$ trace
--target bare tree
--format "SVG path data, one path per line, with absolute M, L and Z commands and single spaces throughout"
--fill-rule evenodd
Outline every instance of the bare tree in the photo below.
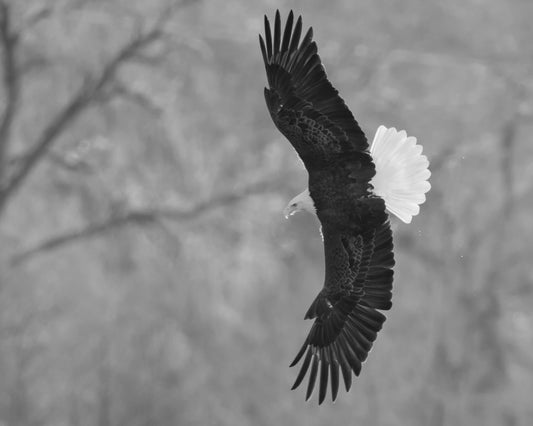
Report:
M 0 218 L 13 196 L 20 190 L 35 168 L 46 158 L 62 167 L 78 170 L 88 169 L 82 159 L 74 164 L 52 150 L 55 143 L 88 109 L 96 104 L 109 102 L 117 98 L 125 99 L 152 110 L 158 109 L 149 98 L 129 87 L 119 76 L 120 68 L 130 63 L 140 63 L 149 67 L 158 65 L 167 52 L 149 50 L 154 46 L 170 38 L 166 25 L 179 8 L 191 1 L 172 3 L 162 11 L 154 23 L 140 29 L 107 60 L 97 73 L 85 76 L 83 83 L 62 108 L 58 110 L 44 127 L 37 138 L 22 155 L 10 156 L 11 130 L 21 108 L 20 89 L 25 82 L 25 75 L 19 62 L 19 41 L 23 31 L 28 31 L 36 22 L 49 16 L 49 9 L 45 9 L 21 29 L 14 29 L 11 18 L 11 8 L 4 0 L 0 0 L 0 40 L 4 56 L 3 66 L 4 86 L 7 101 L 0 122 Z M 106 219 L 81 228 L 55 235 L 15 255 L 12 264 L 17 265 L 40 253 L 52 250 L 74 242 L 100 235 L 110 230 L 131 224 L 144 225 L 157 223 L 163 219 L 177 221 L 189 220 L 209 210 L 237 202 L 251 195 L 273 190 L 279 185 L 280 178 L 264 180 L 202 200 L 187 208 L 160 206 L 130 210 L 112 214 Z
M 97 236 L 112 230 L 133 224 L 138 225 L 145 225 L 156 224 L 163 220 L 183 222 L 194 219 L 209 211 L 239 202 L 251 196 L 277 190 L 281 183 L 280 178 L 264 181 L 214 196 L 204 201 L 200 201 L 191 207 L 184 209 L 173 207 L 154 207 L 132 210 L 116 215 L 97 223 L 90 224 L 85 227 L 53 236 L 17 254 L 12 257 L 12 264 L 16 266 L 39 254 L 60 248 L 69 244 Z
M 6 207 L 11 198 L 23 186 L 24 182 L 62 134 L 74 124 L 76 120 L 94 104 L 98 102 L 107 102 L 115 97 L 120 96 L 145 102 L 146 100 L 131 90 L 117 78 L 118 71 L 125 64 L 136 61 L 147 63 L 145 53 L 152 46 L 166 37 L 165 26 L 181 3 L 175 3 L 164 9 L 159 18 L 147 28 L 141 29 L 126 43 L 112 55 L 95 75 L 87 75 L 83 83 L 60 110 L 56 112 L 42 130 L 39 136 L 21 156 L 10 158 L 11 130 L 20 108 L 20 89 L 24 82 L 24 74 L 19 61 L 19 43 L 21 31 L 28 30 L 28 26 L 18 30 L 13 27 L 11 20 L 11 7 L 3 0 L 0 3 L 0 42 L 3 52 L 3 83 L 6 101 L 3 113 L 0 119 L 0 217 L 4 212 Z M 153 64 L 158 58 L 151 55 L 149 62 Z M 39 18 L 43 19 L 48 15 L 40 13 Z

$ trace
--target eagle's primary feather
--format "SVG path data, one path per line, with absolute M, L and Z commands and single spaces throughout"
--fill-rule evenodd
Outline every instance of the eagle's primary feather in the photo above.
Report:
M 265 16 L 265 38 L 260 36 L 260 44 L 270 88 L 265 88 L 265 99 L 273 121 L 282 134 L 286 136 L 304 162 L 309 174 L 309 192 L 322 227 L 324 242 L 326 272 L 324 286 L 307 312 L 306 318 L 316 319 L 292 366 L 304 360 L 293 388 L 297 387 L 309 371 L 307 398 L 311 396 L 318 378 L 319 382 L 319 403 L 323 403 L 329 381 L 333 400 L 337 397 L 340 370 L 347 390 L 351 387 L 352 372 L 357 376 L 386 317 L 378 311 L 390 309 L 394 261 L 392 236 L 384 199 L 374 194 L 371 182 L 376 172 L 366 137 L 343 100 L 328 80 L 312 37 L 312 28 L 302 37 L 302 21 L 300 17 L 295 21 L 291 10 L 283 32 L 279 11 L 276 11 L 273 32 L 269 20 Z
M 367 152 L 368 144 L 366 137 L 336 89 L 330 84 L 317 52 L 317 45 L 312 39 L 312 27 L 308 31 L 300 43 L 302 20 L 299 16 L 293 31 L 293 12 L 289 14 L 282 40 L 280 14 L 277 10 L 275 19 L 273 40 L 268 19 L 265 15 L 265 30 L 266 44 L 260 35 L 260 44 L 270 89 L 265 88 L 265 99 L 272 118 L 279 130 L 287 137 L 302 159 L 307 169 L 314 167 L 319 168 L 333 156 L 338 156 L 348 152 Z

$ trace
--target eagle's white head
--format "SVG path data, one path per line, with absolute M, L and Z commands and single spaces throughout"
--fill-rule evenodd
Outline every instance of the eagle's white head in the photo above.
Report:
M 291 216 L 300 211 L 306 211 L 316 215 L 316 210 L 312 199 L 309 192 L 308 187 L 304 191 L 296 196 L 291 200 L 283 211 L 283 213 L 287 219 Z

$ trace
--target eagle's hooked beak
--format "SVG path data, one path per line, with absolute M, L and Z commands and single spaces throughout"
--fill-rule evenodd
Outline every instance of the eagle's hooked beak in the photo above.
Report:
M 283 213 L 286 219 L 290 219 L 288 218 L 293 215 L 299 211 L 299 209 L 297 203 L 293 203 L 288 205 L 287 206 L 283 211 Z

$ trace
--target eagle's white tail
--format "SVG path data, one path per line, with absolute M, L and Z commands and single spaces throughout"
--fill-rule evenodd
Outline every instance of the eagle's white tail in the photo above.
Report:
M 371 182 L 374 188 L 374 193 L 384 199 L 387 210 L 395 215 L 405 223 L 410 223 L 413 217 L 419 213 L 419 205 L 426 201 L 425 193 L 429 191 L 431 186 L 428 180 L 431 174 L 428 168 L 429 162 L 426 156 L 422 155 L 422 145 L 417 145 L 416 137 L 408 137 L 404 130 L 398 131 L 394 128 L 387 128 L 381 125 L 377 130 L 370 149 L 376 168 L 376 173 Z

